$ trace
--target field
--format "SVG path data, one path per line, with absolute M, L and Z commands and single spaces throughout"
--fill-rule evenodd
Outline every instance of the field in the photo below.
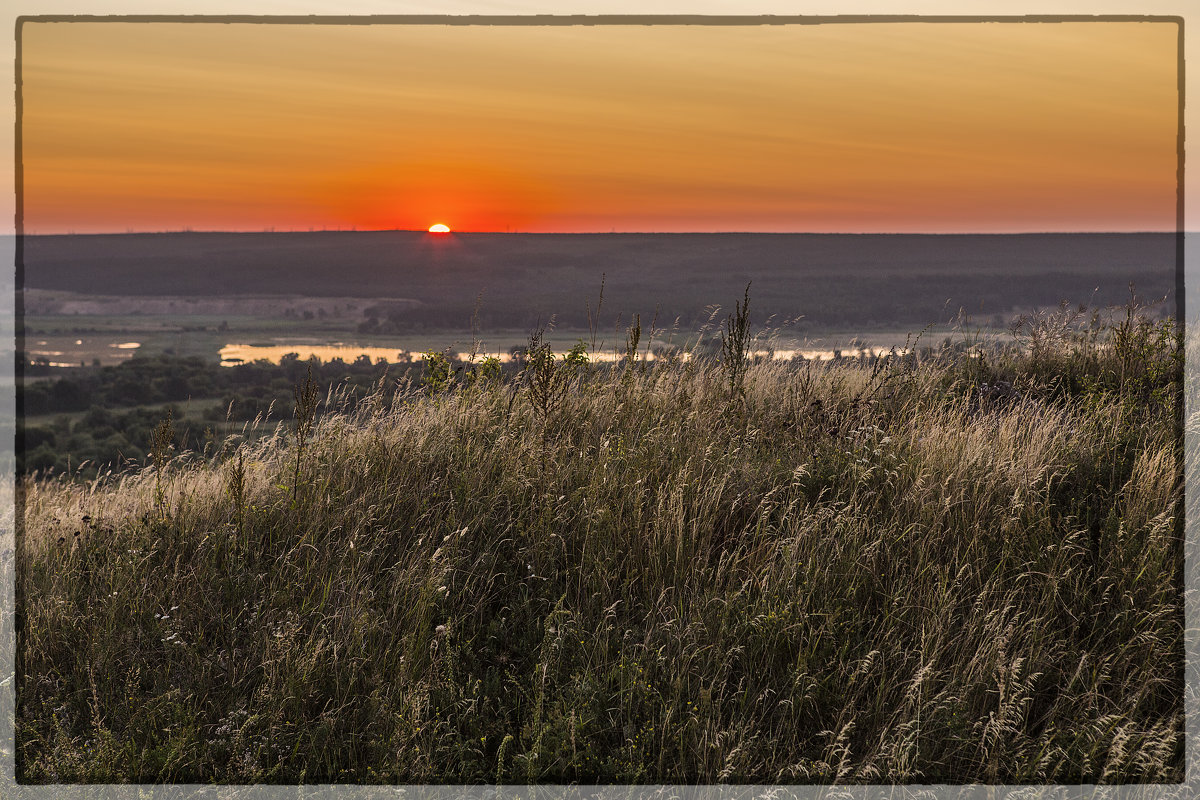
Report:
M 430 367 L 421 380 L 350 403 L 298 380 L 294 418 L 268 435 L 201 455 L 169 451 L 170 422 L 157 426 L 148 468 L 89 484 L 57 479 L 23 482 L 17 734 L 19 780 L 30 782 L 455 783 L 1169 783 L 1183 780 L 1181 351 L 1176 327 L 1130 310 L 1111 319 L 1053 315 L 1023 326 L 1013 347 L 978 358 L 959 350 L 838 364 L 748 361 L 749 329 L 740 313 L 725 319 L 720 356 L 646 363 L 635 345 L 617 366 L 559 357 L 535 338 L 521 377 L 501 378 L 474 364 L 456 375 Z

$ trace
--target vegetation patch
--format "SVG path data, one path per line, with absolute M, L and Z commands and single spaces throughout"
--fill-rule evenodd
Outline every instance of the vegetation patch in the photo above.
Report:
M 1130 312 L 1111 320 L 1067 310 L 1023 325 L 1019 346 L 978 356 L 966 348 L 833 364 L 744 361 L 745 306 L 737 307 L 720 357 L 667 360 L 593 364 L 584 345 L 558 359 L 534 336 L 522 374 L 505 379 L 492 364 L 428 362 L 421 381 L 317 394 L 307 373 L 295 376 L 290 423 L 193 454 L 172 450 L 173 425 L 163 421 L 146 467 L 88 481 L 25 479 L 22 491 L 17 737 L 19 779 L 26 782 L 447 783 L 1179 783 L 1184 769 L 1181 493 L 1181 345 L 1175 326 Z

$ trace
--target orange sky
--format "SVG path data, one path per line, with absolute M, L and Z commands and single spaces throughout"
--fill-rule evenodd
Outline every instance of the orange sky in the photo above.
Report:
M 424 228 L 439 221 L 459 230 L 584 231 L 880 231 L 1175 230 L 1177 152 L 1177 28 L 1173 23 L 849 24 L 770 26 L 374 26 L 40 22 L 22 28 L 24 224 L 29 233 L 191 229 Z

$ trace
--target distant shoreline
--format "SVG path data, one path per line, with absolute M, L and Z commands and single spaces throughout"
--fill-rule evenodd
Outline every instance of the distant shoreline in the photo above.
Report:
M 997 236 L 1010 237 L 1033 236 L 1177 235 L 1196 232 L 1156 230 L 1052 231 L 955 232 L 826 232 L 804 231 L 583 231 L 481 231 L 451 230 L 450 236 L 498 235 L 503 236 L 607 236 L 765 236 L 916 237 Z M 339 229 L 313 230 L 220 230 L 113 231 L 4 234 L 8 238 L 22 237 L 39 238 L 105 236 L 135 236 L 249 235 L 336 234 L 397 234 L 430 235 L 428 231 L 416 229 Z

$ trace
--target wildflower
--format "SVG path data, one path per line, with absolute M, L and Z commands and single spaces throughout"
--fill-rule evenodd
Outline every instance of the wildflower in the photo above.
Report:
M 440 635 L 445 634 L 447 630 L 447 626 L 443 624 L 439 625 L 435 628 L 435 634 Z

